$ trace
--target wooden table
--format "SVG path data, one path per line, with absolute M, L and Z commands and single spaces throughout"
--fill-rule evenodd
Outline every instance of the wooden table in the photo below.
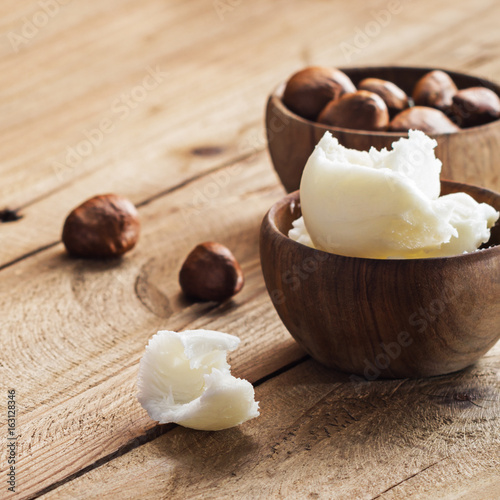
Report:
M 329 372 L 304 355 L 281 324 L 265 291 L 258 255 L 258 230 L 265 211 L 284 194 L 267 156 L 263 114 L 266 97 L 276 83 L 304 65 L 423 65 L 453 69 L 500 81 L 500 3 L 496 0 L 383 0 L 370 2 L 233 0 L 110 0 L 103 2 L 5 0 L 0 7 L 1 38 L 0 51 L 1 87 L 0 208 L 18 209 L 23 219 L 0 225 L 0 275 L 2 420 L 1 498 L 178 498 L 494 499 L 500 497 L 500 344 L 478 363 L 461 373 L 425 380 L 354 382 L 346 374 Z M 136 400 L 138 363 L 148 339 L 159 329 L 179 329 L 213 328 L 240 336 L 243 343 L 229 358 L 235 374 L 254 382 L 262 416 L 236 428 L 218 432 L 201 432 L 152 422 Z M 66 213 L 90 196 L 111 191 L 128 196 L 139 208 L 143 229 L 139 245 L 120 261 L 87 261 L 68 258 L 59 239 Z M 243 266 L 247 285 L 234 299 L 220 305 L 188 303 L 179 292 L 177 274 L 184 257 L 196 243 L 216 239 L 230 247 Z M 16 494 L 8 491 L 7 405 L 16 401 Z

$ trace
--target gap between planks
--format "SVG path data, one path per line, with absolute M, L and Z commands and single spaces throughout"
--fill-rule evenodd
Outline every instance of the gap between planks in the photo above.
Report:
M 136 208 L 140 208 L 149 204 L 163 197 L 173 193 L 197 181 L 224 169 L 233 166 L 250 158 L 261 154 L 265 149 L 264 147 L 249 153 L 236 156 L 234 158 L 227 160 L 216 166 L 183 180 L 172 186 L 162 190 L 149 196 L 143 200 L 135 204 Z M 57 240 L 26 253 L 0 266 L 0 272 L 18 263 L 47 250 L 52 248 L 61 242 L 61 240 Z M 48 198 L 72 184 L 77 180 L 69 182 L 60 188 L 57 188 L 15 209 L 21 210 L 36 203 Z
M 61 294 L 50 295 L 50 302 L 58 302 L 58 312 L 81 303 L 81 307 L 72 308 L 74 315 L 56 314 L 54 320 L 41 321 L 36 332 L 38 340 L 42 342 L 37 349 L 37 363 L 44 366 L 44 377 L 51 380 L 55 377 L 58 390 L 29 391 L 41 385 L 33 370 L 28 372 L 23 382 L 27 414 L 25 428 L 27 455 L 23 455 L 28 482 L 25 486 L 26 496 L 39 490 L 81 469 L 127 444 L 132 439 L 145 433 L 156 422 L 147 422 L 137 402 L 131 401 L 132 411 L 125 410 L 126 416 L 114 417 L 120 401 L 127 401 L 133 389 L 134 369 L 116 372 L 112 365 L 130 363 L 131 356 L 138 361 L 147 335 L 138 332 L 161 330 L 169 317 L 169 328 L 175 330 L 191 319 L 201 323 L 192 326 L 223 330 L 231 324 L 231 331 L 242 335 L 242 348 L 230 362 L 236 375 L 255 381 L 304 355 L 287 335 L 269 302 L 258 266 L 258 246 L 256 238 L 262 215 L 282 192 L 269 166 L 257 156 L 240 165 L 241 175 L 231 171 L 231 183 L 222 189 L 220 199 L 213 206 L 212 224 L 207 223 L 207 215 L 188 204 L 194 195 L 189 187 L 177 191 L 172 198 L 162 198 L 144 209 L 143 215 L 151 218 L 143 235 L 143 245 L 137 250 L 133 259 L 124 259 L 123 274 L 114 274 L 114 269 L 98 263 L 73 262 L 58 248 L 24 263 L 20 269 L 37 269 L 40 261 L 48 259 L 50 263 L 39 272 L 37 283 L 21 284 L 16 292 L 23 295 L 26 289 L 38 297 L 37 287 L 46 280 L 55 287 L 53 270 L 62 264 L 69 274 L 58 273 L 56 281 Z M 211 313 L 201 315 L 198 307 L 187 308 L 177 298 L 179 294 L 175 273 L 181 257 L 195 241 L 194 236 L 206 238 L 215 235 L 221 236 L 224 243 L 230 234 L 248 278 L 248 286 L 240 297 Z M 158 284 L 165 297 L 169 297 L 173 310 L 162 315 L 161 304 L 134 301 L 116 313 L 127 311 L 136 326 L 123 319 L 102 323 L 102 304 L 95 294 L 97 289 L 115 290 L 105 299 L 121 305 L 139 278 L 147 280 L 148 287 Z M 97 379 L 104 380 L 103 399 L 96 398 L 101 392 L 92 388 L 82 394 L 71 380 L 80 380 L 88 387 Z M 12 343 L 18 351 L 34 333 L 24 328 Z M 65 448 L 73 443 L 73 431 L 78 440 L 78 446 L 70 463 L 65 464 Z M 10 292 L 4 295 L 16 304 L 19 318 L 26 318 L 26 312 Z M 80 410 L 77 418 L 66 403 L 69 395 Z M 123 349 L 114 341 L 116 334 L 131 341 Z M 253 310 L 262 323 L 258 329 L 249 323 Z M 224 218 L 229 207 L 241 206 L 242 200 L 249 208 L 237 214 L 233 208 Z M 106 371 L 95 371 L 100 358 L 107 360 Z M 189 215 L 191 236 L 184 234 L 185 218 Z M 120 276 L 124 279 L 117 288 L 108 286 Z M 97 411 L 106 417 L 96 423 L 92 419 Z M 45 336 L 45 330 L 60 332 L 48 340 Z M 17 270 L 5 274 L 17 281 Z M 92 320 L 87 320 L 86 309 L 93 309 Z M 75 331 L 88 332 L 88 342 Z M 30 476 L 38 473 L 45 476 L 38 481 Z M 92 353 L 92 364 L 80 363 L 89 360 L 87 353 Z M 164 250 L 167 243 L 172 250 L 165 257 Z M 197 182 L 202 187 L 207 183 L 202 179 Z M 63 333 L 68 326 L 72 335 Z M 106 378 L 111 372 L 117 379 Z M 52 343 L 56 344 L 55 350 L 49 349 Z M 71 284 L 71 293 L 64 292 Z M 252 342 L 259 342 L 257 350 Z
M 239 434 L 237 429 L 220 434 L 200 433 L 177 427 L 172 432 L 159 437 L 156 443 L 148 443 L 76 480 L 43 498 L 63 499 L 82 491 L 101 493 L 103 498 L 114 498 L 121 487 L 127 498 L 345 498 L 431 498 L 429 491 L 471 493 L 479 483 L 477 479 L 472 487 L 466 478 L 475 473 L 493 474 L 499 442 L 496 430 L 498 398 L 485 409 L 451 398 L 453 392 L 471 389 L 485 393 L 496 381 L 495 372 L 499 364 L 491 359 L 482 361 L 471 369 L 438 378 L 409 380 L 404 384 L 397 380 L 367 382 L 355 398 L 349 375 L 330 371 L 309 359 L 260 387 L 256 396 L 262 403 L 261 417 L 246 423 Z M 435 402 L 427 397 L 429 392 L 448 394 L 446 400 Z M 460 433 L 470 434 L 474 441 L 464 440 Z M 281 403 L 275 407 L 277 393 Z M 176 460 L 181 454 L 186 460 Z M 124 478 L 136 478 L 127 483 Z M 443 470 L 450 470 L 444 477 Z
M 176 424 L 157 424 L 154 428 L 148 429 L 143 436 L 139 436 L 131 440 L 131 441 L 114 452 L 99 459 L 77 472 L 41 490 L 28 498 L 33 499 L 40 497 L 54 490 L 63 485 L 83 476 L 89 472 L 110 462 L 116 458 L 121 456 L 145 444 L 154 440 L 180 426 Z M 279 376 L 292 369 L 304 363 L 311 358 L 307 355 L 289 363 L 269 374 L 263 377 L 252 384 L 255 388 L 274 378 Z

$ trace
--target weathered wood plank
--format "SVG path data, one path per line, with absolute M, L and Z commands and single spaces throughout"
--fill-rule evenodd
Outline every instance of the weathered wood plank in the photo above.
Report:
M 2 205 L 25 206 L 25 220 L 1 227 L 2 238 L 11 243 L 0 251 L 4 263 L 59 238 L 61 221 L 74 203 L 100 191 L 119 191 L 137 203 L 156 193 L 226 161 L 265 147 L 265 136 L 260 132 L 265 99 L 280 74 L 288 74 L 292 61 L 277 57 L 287 43 L 275 48 L 272 40 L 277 36 L 270 12 L 279 7 L 262 1 L 252 6 L 240 5 L 231 18 L 219 19 L 212 2 L 178 2 L 169 8 L 162 1 L 150 0 L 95 12 L 90 8 L 82 8 L 82 20 L 78 21 L 79 3 L 68 4 L 48 25 L 52 36 L 43 31 L 17 53 L 8 53 L 0 62 L 0 69 L 20 83 L 18 89 L 8 89 L 0 109 L 0 130 L 3 136 L 0 195 Z M 129 104 L 122 95 L 129 95 L 142 84 L 149 72 L 159 68 L 158 85 Z M 302 6 L 308 24 L 323 23 L 327 5 L 311 11 Z M 213 157 L 192 153 L 198 147 L 207 145 L 219 148 Z M 39 197 L 51 194 L 50 203 L 41 206 L 30 204 Z M 35 66 L 37 70 L 32 79 L 21 78 Z M 241 64 L 235 64 L 234 54 L 246 62 L 243 75 Z M 86 135 L 91 135 L 96 145 L 86 151 L 89 141 Z M 102 137 L 96 130 L 104 119 L 108 120 L 107 127 L 101 127 Z M 308 34 L 303 30 L 296 41 L 306 41 Z M 287 28 L 291 36 L 297 25 L 296 21 Z M 69 53 L 61 59 L 62 44 Z M 236 36 L 242 32 L 248 33 L 245 37 Z
M 0 57 L 0 70 L 12 78 L 0 87 L 0 129 L 3 140 L 0 150 L 0 208 L 23 206 L 24 220 L 0 226 L 0 239 L 9 243 L 0 249 L 0 266 L 58 240 L 64 218 L 74 204 L 99 192 L 116 191 L 139 203 L 162 190 L 244 155 L 266 148 L 262 117 L 266 97 L 276 83 L 304 64 L 361 64 L 408 63 L 464 68 L 494 79 L 500 78 L 500 63 L 493 61 L 498 33 L 492 26 L 500 6 L 493 0 L 483 0 L 474 6 L 473 22 L 469 22 L 471 7 L 466 3 L 459 9 L 455 1 L 441 1 L 437 10 L 441 22 L 421 24 L 428 16 L 427 3 L 406 3 L 371 42 L 347 60 L 341 43 L 352 43 L 356 32 L 388 5 L 382 0 L 373 5 L 373 11 L 338 3 L 338 8 L 324 2 L 275 2 L 241 3 L 220 20 L 212 2 L 178 2 L 168 8 L 159 0 L 138 3 L 131 1 L 99 10 L 73 2 L 63 6 L 53 20 L 16 53 L 4 44 Z M 159 83 L 129 107 L 121 103 L 122 95 L 132 93 L 157 66 Z M 20 2 L 18 18 L 9 14 L 4 33 L 18 32 L 23 26 L 22 18 L 35 15 L 38 6 Z M 476 52 L 466 50 L 460 42 L 482 32 L 491 33 L 489 41 L 483 36 L 475 43 L 483 58 L 478 64 Z M 75 156 L 76 149 L 86 152 L 87 134 L 96 142 L 87 155 Z M 103 118 L 109 122 L 102 133 L 96 132 Z M 207 145 L 216 149 L 197 151 L 214 155 L 196 154 L 196 149 Z M 331 11 L 335 10 L 336 30 L 331 29 Z M 276 13 L 279 12 L 280 30 L 276 30 Z M 235 65 L 234 53 L 244 64 Z M 489 70 L 487 75 L 481 70 L 483 62 Z
M 117 450 L 144 434 L 155 425 L 135 399 L 138 361 L 149 338 L 159 329 L 214 328 L 240 336 L 243 345 L 231 357 L 236 375 L 256 381 L 304 355 L 281 324 L 265 291 L 258 255 L 258 233 L 263 214 L 283 192 L 277 185 L 268 163 L 261 156 L 221 170 L 217 179 L 208 176 L 140 208 L 141 219 L 145 222 L 142 237 L 136 249 L 120 261 L 88 261 L 67 258 L 61 244 L 4 270 L 0 288 L 0 309 L 9 313 L 3 319 L 0 346 L 3 356 L 0 377 L 2 389 L 15 388 L 18 396 L 19 430 L 18 480 L 21 499 L 59 481 Z M 184 258 L 194 245 L 205 240 L 215 240 L 227 244 L 241 263 L 246 277 L 246 286 L 234 299 L 214 309 L 214 304 L 191 304 L 183 298 L 178 287 L 177 274 Z M 200 205 L 192 202 L 209 184 L 217 195 Z M 0 476 L 5 474 L 6 461 L 0 464 Z M 5 434 L 6 423 L 2 422 L 0 434 Z
M 240 2 L 220 20 L 212 2 L 110 0 L 101 4 L 69 2 L 16 53 L 7 37 L 40 11 L 40 2 L 8 0 L 0 5 L 0 133 L 0 208 L 23 206 L 24 220 L 0 226 L 0 266 L 49 244 L 57 245 L 1 271 L 0 294 L 2 360 L 0 367 L 1 386 L 18 389 L 19 429 L 19 498 L 24 498 L 68 477 L 123 448 L 169 430 L 155 427 L 135 400 L 137 364 L 148 338 L 158 329 L 210 327 L 242 336 L 242 346 L 231 358 L 235 373 L 255 381 L 303 356 L 278 319 L 265 292 L 257 256 L 258 225 L 265 210 L 282 194 L 265 154 L 251 155 L 265 148 L 262 115 L 266 96 L 278 81 L 305 64 L 422 64 L 468 70 L 491 79 L 500 80 L 497 21 L 500 5 L 495 0 L 402 2 L 405 7 L 349 62 L 340 47 L 389 3 L 385 0 L 365 4 L 315 1 Z M 466 497 L 489 498 L 498 489 L 498 344 L 473 371 L 448 378 L 416 383 L 377 382 L 356 390 L 344 375 L 327 374 L 310 362 L 259 387 L 264 416 L 238 429 L 219 434 L 194 433 L 180 428 L 53 491 L 58 498 L 124 495 L 131 482 L 144 487 L 129 494 L 144 497 L 144 492 L 214 497 L 226 494 L 263 497 L 309 494 L 391 498 Z M 144 231 L 138 248 L 118 263 L 68 260 L 58 242 L 64 217 L 74 205 L 97 192 L 118 191 L 140 204 L 169 189 L 174 191 L 141 207 Z M 180 297 L 175 276 L 185 253 L 202 239 L 218 239 L 230 246 L 242 263 L 248 281 L 242 293 L 220 308 L 188 304 Z M 54 161 L 63 161 L 68 147 L 75 148 L 107 117 L 113 129 L 104 133 L 91 153 L 64 170 L 55 168 Z M 115 102 L 124 93 L 130 94 L 156 66 L 169 74 L 132 107 L 118 111 Z M 460 394 L 480 395 L 469 404 Z M 424 387 L 437 391 L 428 394 L 411 393 Z M 142 480 L 163 480 L 163 489 Z M 360 425 L 343 412 L 345 403 Z M 328 416 L 321 399 L 336 410 Z M 336 438 L 323 437 L 323 426 Z M 230 170 L 238 157 L 242 168 Z M 4 477 L 6 461 L 1 461 L 0 474 Z M 482 395 L 490 387 L 492 401 Z
M 458 12 L 456 3 L 439 1 L 434 3 L 401 1 L 397 13 L 387 17 L 387 26 L 380 25 L 379 31 L 372 26 L 372 30 L 368 29 L 368 34 L 380 32 L 374 36 L 368 36 L 369 43 L 359 51 L 352 53 L 348 61 L 351 65 L 390 64 L 443 67 L 458 71 L 470 72 L 479 76 L 496 81 L 500 80 L 500 67 L 496 51 L 500 39 L 500 35 L 495 28 L 500 12 L 500 4 L 488 1 L 477 3 L 477 9 L 472 9 L 464 3 Z M 358 27 L 365 32 L 367 23 L 376 20 L 377 9 L 365 9 L 363 17 L 358 19 Z M 345 42 L 354 42 L 355 32 Z M 388 3 L 380 9 L 388 7 Z M 363 39 L 359 37 L 360 45 Z
M 83 491 L 89 497 L 111 498 L 118 495 L 124 498 L 293 498 L 352 499 L 457 498 L 459 494 L 471 498 L 490 498 L 499 482 L 498 459 L 500 448 L 500 385 L 497 375 L 500 365 L 497 351 L 497 357 L 483 359 L 476 366 L 457 374 L 425 380 L 408 380 L 353 383 L 347 375 L 328 371 L 312 361 L 308 361 L 264 383 L 256 390 L 262 411 L 260 417 L 238 428 L 218 433 L 206 433 L 178 428 L 63 485 L 41 498 L 47 499 L 68 498 Z

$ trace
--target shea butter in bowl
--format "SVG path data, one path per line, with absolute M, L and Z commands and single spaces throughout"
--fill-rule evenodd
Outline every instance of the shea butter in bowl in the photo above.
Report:
M 441 95 L 449 109 L 453 104 L 453 93 L 458 110 L 450 112 L 437 97 L 434 104 L 442 109 L 432 109 L 424 120 L 439 127 L 440 132 L 434 133 L 415 126 L 410 128 L 422 130 L 438 141 L 437 155 L 443 163 L 443 178 L 483 186 L 500 192 L 500 177 L 498 173 L 498 159 L 500 155 L 500 119 L 493 119 L 488 123 L 476 125 L 481 120 L 469 121 L 478 109 L 471 103 L 475 99 L 485 99 L 481 111 L 490 108 L 488 99 L 500 96 L 500 86 L 490 81 L 462 73 L 432 68 L 404 67 L 362 67 L 358 68 L 341 68 L 342 75 L 338 72 L 328 75 L 319 74 L 320 87 L 319 100 L 298 93 L 284 100 L 287 81 L 280 83 L 269 97 L 266 112 L 266 125 L 269 152 L 275 169 L 286 190 L 290 192 L 298 189 L 303 168 L 314 147 L 327 130 L 344 146 L 366 151 L 372 146 L 378 149 L 385 147 L 389 148 L 393 141 L 407 135 L 407 131 L 391 131 L 383 114 L 368 115 L 370 130 L 362 130 L 357 119 L 360 114 L 356 106 L 366 106 L 369 113 L 377 109 L 380 99 L 377 95 L 367 102 L 360 103 L 352 99 L 336 113 L 344 117 L 350 105 L 353 129 L 343 126 L 320 123 L 318 114 L 327 104 L 329 99 L 339 99 L 345 95 L 355 93 L 360 87 L 373 90 L 373 81 L 383 80 L 391 83 L 409 97 L 408 106 L 427 104 L 425 96 L 437 95 L 420 86 L 421 101 L 414 102 L 412 96 L 418 82 L 426 75 L 437 72 L 438 77 L 431 80 L 430 85 L 446 86 L 444 79 L 449 78 L 455 87 L 451 92 L 441 89 Z M 452 116 L 452 120 L 461 122 L 461 127 L 454 126 L 442 113 Z M 306 73 L 304 85 L 306 89 L 311 86 L 310 75 Z M 389 106 L 389 120 L 394 118 L 395 111 Z M 464 95 L 463 91 L 470 88 L 484 90 L 468 92 Z M 491 106 L 498 108 L 498 101 Z
M 439 181 L 439 161 L 431 154 L 434 142 L 418 131 L 393 148 L 395 153 L 344 151 L 333 138 L 324 137 L 306 167 L 302 184 L 304 208 L 316 217 L 308 228 L 316 230 L 314 224 L 323 217 L 325 240 L 304 231 L 299 191 L 291 193 L 273 206 L 263 220 L 260 241 L 261 263 L 268 292 L 283 323 L 298 343 L 314 358 L 325 365 L 369 379 L 419 377 L 439 375 L 463 369 L 477 360 L 500 339 L 500 223 L 496 219 L 500 210 L 500 194 L 486 189 L 452 181 Z M 401 171 L 412 140 L 416 149 L 425 150 L 426 160 L 419 170 Z M 472 240 L 482 245 L 478 248 L 457 242 L 439 247 L 448 256 L 435 256 L 439 238 L 447 239 L 450 220 L 458 230 L 456 240 Z M 363 252 L 377 257 L 349 256 L 349 245 L 356 238 Z M 322 197 L 325 213 L 336 207 L 331 217 L 311 209 Z M 331 245 L 329 252 L 310 247 L 313 238 L 317 244 Z M 469 224 L 477 212 L 477 224 Z M 288 235 L 293 226 L 295 233 L 293 239 Z M 310 190 L 316 181 L 316 196 Z M 416 248 L 417 244 L 427 246 L 423 251 Z M 383 157 L 386 166 L 376 164 Z M 342 198 L 342 205 L 334 205 L 338 198 Z

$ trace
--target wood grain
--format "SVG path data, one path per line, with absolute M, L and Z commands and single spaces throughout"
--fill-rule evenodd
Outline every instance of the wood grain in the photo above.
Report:
M 0 337 L 1 352 L 16 353 L 2 360 L 1 379 L 6 386 L 17 388 L 21 420 L 18 465 L 23 498 L 63 479 L 141 437 L 155 426 L 135 399 L 138 363 L 148 339 L 159 329 L 207 328 L 220 330 L 240 336 L 243 344 L 230 358 L 236 375 L 255 381 L 268 375 L 304 355 L 278 320 L 266 295 L 258 258 L 258 231 L 263 214 L 271 202 L 282 194 L 267 162 L 253 160 L 224 169 L 227 176 L 218 188 L 218 196 L 201 207 L 192 205 L 193 198 L 214 180 L 203 178 L 189 186 L 154 201 L 140 209 L 140 218 L 148 221 L 136 248 L 120 261 L 86 261 L 67 257 L 61 244 L 4 271 L 0 287 L 0 306 L 10 314 L 3 321 L 4 331 L 16 333 Z M 187 301 L 180 292 L 177 276 L 184 257 L 195 244 L 210 239 L 215 239 L 227 245 L 241 263 L 247 284 L 235 298 L 217 307 L 212 303 L 198 304 Z M 0 474 L 5 474 L 6 462 L 0 463 Z M 191 228 L 188 234 L 184 230 L 187 224 Z M 62 450 L 71 449 L 70 457 Z M 5 422 L 0 431 L 5 434 Z
M 89 497 L 112 498 L 118 495 L 127 498 L 284 498 L 359 499 L 452 498 L 458 492 L 471 498 L 493 498 L 488 495 L 500 481 L 497 468 L 500 439 L 498 416 L 500 401 L 496 373 L 500 366 L 497 359 L 485 359 L 468 371 L 435 379 L 353 383 L 348 376 L 328 371 L 310 360 L 259 386 L 255 392 L 261 406 L 261 416 L 237 428 L 217 433 L 207 433 L 178 428 L 44 495 L 44 499 L 65 499 L 85 491 Z
M 0 207 L 21 208 L 22 220 L 0 225 L 0 380 L 3 390 L 13 386 L 18 390 L 19 460 L 17 496 L 0 491 L 0 498 L 33 498 L 46 487 L 60 498 L 95 498 L 115 492 L 115 497 L 142 498 L 148 492 L 174 496 L 237 497 L 304 496 L 384 497 L 449 498 L 491 496 L 497 486 L 498 425 L 490 413 L 497 410 L 499 347 L 490 351 L 475 369 L 447 379 L 430 394 L 449 394 L 451 418 L 431 396 L 415 395 L 416 382 L 405 382 L 400 401 L 397 382 L 352 385 L 343 375 L 329 374 L 310 361 L 289 371 L 289 367 L 304 355 L 280 322 L 264 289 L 256 247 L 261 216 L 283 193 L 267 157 L 263 117 L 266 98 L 277 83 L 305 65 L 426 65 L 470 72 L 494 81 L 500 81 L 498 14 L 500 6 L 496 0 L 447 0 L 406 2 L 384 27 L 348 60 L 342 47 L 389 5 L 387 0 L 373 0 L 368 8 L 360 2 L 286 0 L 221 3 L 228 7 L 220 17 L 213 1 L 111 0 L 102 3 L 58 1 L 60 8 L 37 32 L 15 48 L 9 35 L 22 33 L 25 23 L 40 15 L 42 1 L 6 0 L 0 4 Z M 207 327 L 238 334 L 244 342 L 231 359 L 235 374 L 255 382 L 270 377 L 258 390 L 264 412 L 261 418 L 223 434 L 203 434 L 154 424 L 135 401 L 137 364 L 148 338 L 159 328 L 181 329 Z M 67 258 L 59 241 L 65 215 L 83 200 L 101 192 L 118 192 L 139 205 L 144 231 L 137 247 L 121 261 L 88 263 Z M 230 247 L 241 262 L 248 282 L 235 299 L 218 307 L 187 302 L 179 295 L 176 272 L 186 254 L 198 241 L 216 238 Z M 55 166 L 108 119 L 112 121 L 91 152 L 67 168 Z M 145 94 L 140 89 L 150 70 L 164 80 Z M 116 108 L 133 90 L 139 98 L 132 106 Z M 309 429 L 320 439 L 325 426 L 334 438 L 309 442 Z M 353 428 L 344 408 L 364 424 Z M 321 404 L 323 398 L 334 408 L 335 420 Z M 447 446 L 464 451 L 446 459 Z M 4 478 L 6 459 L 1 453 L 0 472 Z M 294 442 L 288 428 L 300 436 Z M 367 446 L 359 444 L 357 429 Z M 466 393 L 476 404 L 463 400 Z M 0 409 L 5 414 L 4 397 Z
M 275 204 L 265 217 L 261 228 L 260 249 L 262 269 L 267 288 L 280 318 L 298 343 L 316 360 L 328 366 L 371 379 L 380 377 L 399 378 L 443 375 L 465 368 L 479 359 L 500 339 L 500 221 L 492 228 L 490 239 L 481 251 L 453 257 L 422 259 L 365 259 L 323 252 L 295 242 L 287 236 L 293 221 L 302 215 L 299 192 L 295 191 Z M 443 180 L 441 187 L 443 195 L 464 191 L 480 203 L 486 203 L 500 211 L 500 194 L 485 189 Z
M 0 207 L 23 208 L 24 218 L 15 224 L 0 226 L 1 236 L 11 243 L 0 249 L 0 266 L 36 249 L 58 241 L 65 216 L 79 202 L 102 192 L 118 192 L 138 204 L 152 196 L 230 161 L 262 151 L 267 146 L 262 121 L 266 97 L 281 74 L 298 64 L 296 56 L 286 60 L 278 56 L 289 46 L 282 33 L 275 30 L 270 12 L 285 2 L 271 6 L 263 0 L 250 6 L 243 4 L 224 20 L 219 19 L 212 2 L 178 2 L 169 9 L 162 0 L 144 2 L 112 3 L 101 12 L 74 2 L 66 5 L 44 30 L 16 53 L 7 50 L 0 62 L 0 70 L 23 83 L 23 87 L 16 92 L 9 87 L 0 106 L 0 128 L 4 141 L 0 166 Z M 313 12 L 301 7 L 305 16 L 298 20 L 293 9 L 284 9 L 287 32 L 294 35 L 296 44 L 307 43 L 309 33 L 297 29 L 301 22 L 327 27 L 328 23 L 324 15 L 331 7 L 319 5 Z M 159 69 L 159 85 L 129 105 L 127 98 L 149 73 L 149 68 Z M 74 151 L 84 150 L 88 135 L 93 136 L 96 144 L 88 155 L 75 156 Z M 16 32 L 23 26 L 22 8 L 17 22 L 4 29 Z M 21 76 L 29 72 L 34 60 L 37 65 L 35 76 L 27 81 Z M 100 127 L 102 119 L 111 122 L 102 135 L 94 131 Z M 232 59 L 235 52 L 246 62 L 244 70 Z M 61 60 L 61 46 L 66 47 L 67 55 Z M 15 124 L 10 119 L 12 109 L 15 113 Z M 353 13 L 345 12 L 346 19 L 353 18 Z M 268 60 L 274 60 L 271 72 Z M 245 37 L 236 36 L 245 31 Z
M 168 8 L 161 0 L 110 2 L 100 8 L 69 2 L 46 26 L 15 53 L 6 35 L 21 32 L 24 20 L 39 11 L 37 4 L 24 0 L 15 4 L 0 20 L 4 35 L 0 53 L 0 70 L 11 78 L 0 84 L 0 130 L 4 141 L 0 152 L 0 207 L 21 208 L 25 216 L 20 222 L 0 225 L 0 238 L 10 244 L 0 247 L 0 267 L 59 240 L 64 218 L 73 207 L 95 194 L 112 191 L 128 197 L 137 204 L 200 173 L 266 148 L 262 119 L 266 98 L 275 86 L 295 70 L 308 64 L 388 64 L 404 60 L 411 64 L 431 64 L 472 70 L 482 76 L 481 64 L 489 65 L 486 78 L 500 80 L 500 70 L 489 63 L 496 55 L 492 20 L 500 7 L 494 0 L 480 0 L 474 5 L 474 23 L 470 24 L 471 8 L 466 2 L 460 10 L 452 0 L 441 0 L 439 10 L 440 23 L 429 23 L 426 3 L 408 3 L 370 43 L 347 61 L 341 46 L 343 42 L 352 44 L 357 28 L 361 29 L 374 17 L 360 5 L 354 4 L 347 9 L 340 0 L 333 4 L 317 1 L 312 9 L 304 1 L 242 3 L 220 20 L 211 2 L 177 2 Z M 113 111 L 114 102 L 140 85 L 148 70 L 158 67 L 169 75 L 128 113 Z M 102 119 L 111 119 L 113 127 L 90 154 L 64 168 L 66 154 L 86 140 L 85 133 L 98 128 Z M 473 53 L 461 40 L 469 40 L 484 32 L 491 32 L 492 41 L 478 39 Z M 372 2 L 373 13 L 388 6 L 386 0 Z M 269 12 L 280 12 L 280 30 Z M 193 153 L 210 145 L 213 155 Z M 233 62 L 236 52 L 245 63 L 244 68 Z M 335 31 L 330 29 L 332 8 L 337 22 Z M 444 42 L 450 39 L 456 45 L 452 51 Z M 478 51 L 483 55 L 479 62 L 473 58 Z M 414 43 L 420 51 L 410 50 Z

